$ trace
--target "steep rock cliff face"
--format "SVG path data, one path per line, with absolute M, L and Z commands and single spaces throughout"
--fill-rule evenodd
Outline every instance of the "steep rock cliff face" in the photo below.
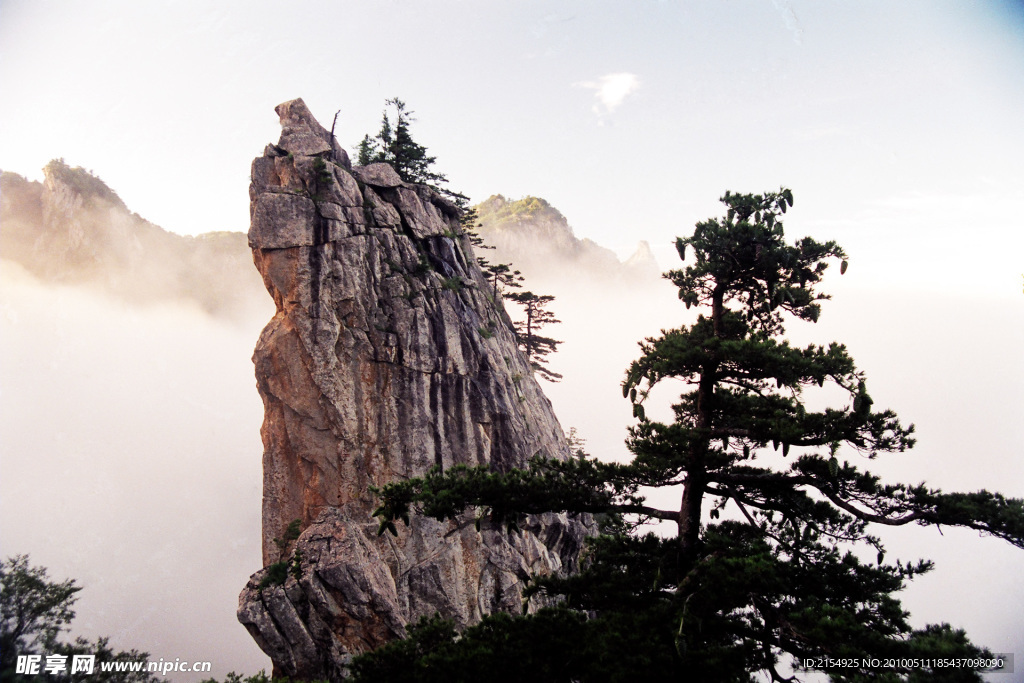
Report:
M 415 516 L 396 535 L 378 536 L 370 487 L 424 474 L 430 467 L 485 464 L 501 469 L 522 465 L 534 454 L 568 458 L 564 434 L 520 351 L 501 303 L 492 301 L 467 239 L 461 235 L 456 208 L 429 188 L 403 183 L 389 165 L 355 167 L 299 99 L 278 106 L 283 128 L 281 139 L 252 164 L 250 247 L 278 311 L 261 335 L 254 356 L 259 390 L 265 404 L 263 538 L 264 565 L 288 561 L 290 570 L 282 583 L 268 579 L 268 568 L 254 575 L 240 596 L 239 618 L 273 661 L 277 673 L 306 678 L 342 679 L 349 656 L 404 635 L 407 624 L 436 611 L 467 625 L 496 610 L 521 610 L 522 584 L 532 574 L 564 571 L 576 564 L 585 524 L 558 514 L 529 519 L 520 533 L 485 524 L 477 531 L 471 517 L 447 524 Z M 290 541 L 287 528 L 299 519 L 299 538 Z

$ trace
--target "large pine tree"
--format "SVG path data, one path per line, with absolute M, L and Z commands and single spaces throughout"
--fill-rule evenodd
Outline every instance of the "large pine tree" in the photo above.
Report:
M 532 669 L 552 681 L 688 680 L 703 681 L 791 680 L 804 678 L 802 664 L 824 669 L 834 681 L 980 681 L 976 657 L 988 654 L 945 623 L 914 630 L 895 595 L 911 577 L 931 569 L 931 562 L 890 563 L 871 527 L 913 524 L 967 527 L 1024 548 L 1024 501 L 989 492 L 945 493 L 924 486 L 886 483 L 857 466 L 864 459 L 913 447 L 912 426 L 904 427 L 891 410 L 876 410 L 865 380 L 842 343 L 794 348 L 783 338 L 786 319 L 817 321 L 824 296 L 816 289 L 832 260 L 846 272 L 846 255 L 836 243 L 803 238 L 790 245 L 784 239 L 782 217 L 794 201 L 789 189 L 760 195 L 725 194 L 726 216 L 698 223 L 692 236 L 676 241 L 685 267 L 668 273 L 683 303 L 700 311 L 696 321 L 644 341 L 641 357 L 629 366 L 622 389 L 638 418 L 627 444 L 635 457 L 629 464 L 609 464 L 582 457 L 565 462 L 537 458 L 526 472 L 460 468 L 390 485 L 380 492 L 382 529 L 414 510 L 443 519 L 472 512 L 487 523 L 504 523 L 512 534 L 521 514 L 557 511 L 594 514 L 603 532 L 591 541 L 581 574 L 563 578 L 537 577 L 528 591 L 561 599 L 560 606 L 520 617 L 497 616 L 457 636 L 451 625 L 436 619 L 413 630 L 412 638 L 356 660 L 360 680 L 471 680 L 458 672 L 493 671 L 490 680 L 528 680 Z M 670 377 L 684 384 L 670 423 L 649 419 L 644 406 L 652 388 Z M 642 487 L 681 489 L 678 509 L 659 509 L 646 504 Z M 810 409 L 804 398 L 829 385 L 843 398 L 830 408 Z M 641 533 L 639 523 L 653 519 L 674 522 L 674 534 Z

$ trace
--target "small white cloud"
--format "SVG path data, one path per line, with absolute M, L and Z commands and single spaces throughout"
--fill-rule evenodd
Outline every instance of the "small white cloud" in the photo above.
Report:
M 577 82 L 575 86 L 595 90 L 595 97 L 597 101 L 594 106 L 595 113 L 602 115 L 608 115 L 624 101 L 626 97 L 636 90 L 640 84 L 639 78 L 634 74 L 625 72 L 603 75 L 596 81 Z

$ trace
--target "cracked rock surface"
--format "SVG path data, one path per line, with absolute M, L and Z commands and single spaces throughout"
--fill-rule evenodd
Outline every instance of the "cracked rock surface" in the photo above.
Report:
M 250 242 L 256 265 L 276 305 L 276 313 L 260 336 L 253 358 L 264 407 L 263 570 L 254 574 L 240 596 L 238 617 L 274 663 L 274 674 L 303 679 L 343 680 L 350 657 L 405 635 L 407 625 L 437 612 L 467 626 L 492 611 L 521 611 L 523 583 L 531 576 L 574 569 L 587 527 L 585 522 L 554 514 L 531 517 L 518 533 L 484 523 L 478 532 L 471 516 L 443 523 L 415 515 L 393 535 L 378 536 L 370 487 L 424 474 L 433 466 L 487 465 L 500 470 L 524 465 L 531 456 L 570 457 L 564 434 L 517 344 L 499 297 L 496 302 L 459 225 L 457 208 L 428 187 L 404 183 L 386 163 L 357 168 L 299 99 L 277 106 L 283 129 L 280 141 L 252 163 Z M 299 520 L 297 540 L 287 533 L 292 521 Z M 267 566 L 283 562 L 274 580 Z

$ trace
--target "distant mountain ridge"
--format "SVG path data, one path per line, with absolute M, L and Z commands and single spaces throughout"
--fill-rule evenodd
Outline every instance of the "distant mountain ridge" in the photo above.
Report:
M 234 319 L 254 313 L 265 314 L 265 289 L 254 267 L 244 232 L 212 232 L 193 237 L 168 232 L 131 211 L 113 189 L 93 173 L 57 159 L 45 166 L 43 183 L 7 171 L 0 175 L 0 258 L 18 264 L 44 282 L 81 285 L 131 303 L 152 303 L 175 300 L 191 302 L 211 315 Z M 640 242 L 634 255 L 621 262 L 614 252 L 589 239 L 576 237 L 566 218 L 544 198 L 529 196 L 512 201 L 497 193 L 477 205 L 480 237 L 495 250 L 477 254 L 493 262 L 511 263 L 528 278 L 528 286 L 548 287 L 561 281 L 636 284 L 656 281 L 661 272 L 647 243 Z
M 42 184 L 7 171 L 0 175 L 0 258 L 17 263 L 44 282 L 82 285 L 132 303 L 150 303 L 173 300 L 190 301 L 211 315 L 235 318 L 266 309 L 264 287 L 254 269 L 244 232 L 213 232 L 190 238 L 169 232 L 132 213 L 116 193 L 99 178 L 80 167 L 70 167 L 62 160 L 55 160 L 46 165 Z
M 490 197 L 474 207 L 478 213 L 480 225 L 477 230 L 485 243 L 495 248 L 494 257 L 487 257 L 490 261 L 511 262 L 530 280 L 545 280 L 557 273 L 558 277 L 599 278 L 603 281 L 611 280 L 634 282 L 657 279 L 660 274 L 660 269 L 647 242 L 640 241 L 634 254 L 625 261 L 621 261 L 613 251 L 587 238 L 581 239 L 576 236 L 564 215 L 542 198 L 527 196 L 518 200 L 510 200 L 499 194 Z

